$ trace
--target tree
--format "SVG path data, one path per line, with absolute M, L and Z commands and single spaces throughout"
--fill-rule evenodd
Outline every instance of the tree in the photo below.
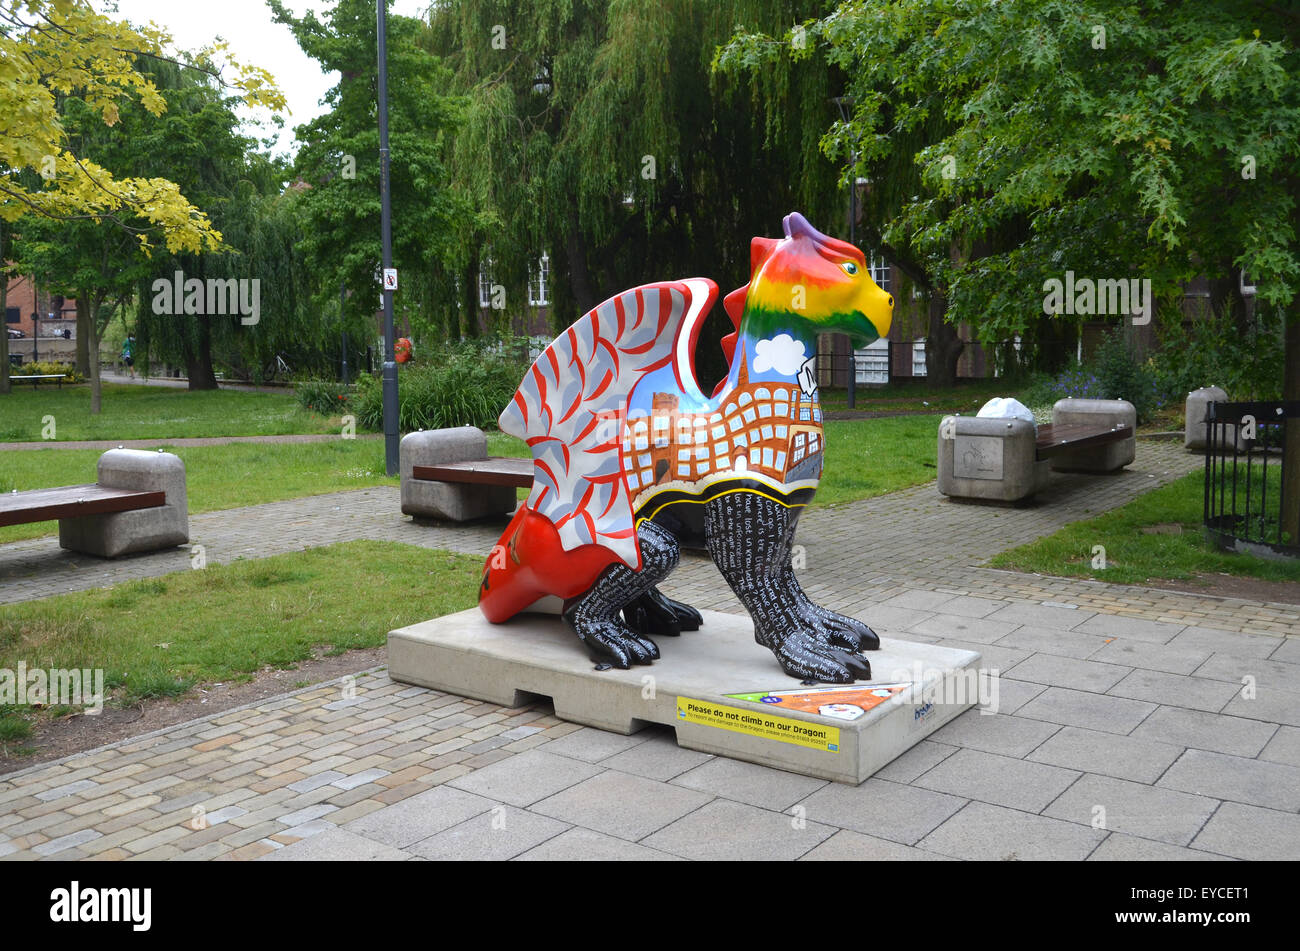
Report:
M 491 0 L 452 0 L 432 7 L 426 39 L 455 72 L 455 90 L 468 100 L 465 121 L 451 142 L 450 172 L 476 214 L 457 221 L 455 254 L 441 269 L 446 324 L 466 328 L 478 313 L 477 276 L 481 260 L 491 258 L 493 276 L 507 291 L 507 301 L 525 301 L 529 272 L 542 252 L 548 252 L 554 282 L 551 312 L 557 331 L 611 294 L 642 282 L 699 274 L 715 277 L 729 289 L 749 280 L 749 237 L 770 234 L 781 216 L 796 208 L 830 231 L 843 219 L 844 197 L 836 192 L 834 166 L 818 151 L 817 141 L 836 110 L 829 100 L 835 80 L 823 70 L 782 77 L 713 75 L 709 69 L 716 49 L 742 17 L 761 28 L 778 29 L 829 8 L 824 1 L 669 0 L 654 5 L 626 0 L 577 0 L 571 3 L 504 6 Z M 764 89 L 782 105 L 765 113 L 754 106 Z M 701 355 L 717 369 L 722 362 L 715 347 L 701 346 Z M 719 316 L 708 332 L 715 338 L 730 329 Z
M 350 293 L 347 306 L 350 316 L 372 316 L 379 307 L 381 254 L 379 141 L 376 114 L 377 95 L 376 8 L 373 0 L 340 0 L 323 22 L 310 12 L 299 19 L 277 0 L 268 0 L 276 21 L 289 26 L 302 49 L 326 70 L 338 70 L 342 78 L 325 96 L 331 110 L 295 130 L 302 145 L 294 169 L 305 187 L 298 199 L 305 221 L 301 247 L 317 280 L 317 306 L 332 310 L 342 284 Z M 417 19 L 391 15 L 387 30 L 393 261 L 401 276 L 397 318 L 409 322 L 430 300 L 433 262 L 448 255 L 458 219 L 471 212 L 449 189 L 442 161 L 443 141 L 458 119 L 460 103 L 445 93 L 450 77 L 438 59 L 417 43 L 423 27 Z
M 1300 399 L 1300 19 L 1284 5 L 1191 0 L 1134 5 L 1115 0 L 1031 0 L 1014 4 L 953 4 L 941 0 L 845 1 L 829 15 L 805 26 L 822 57 L 849 73 L 858 104 L 849 126 L 833 129 L 826 144 L 834 148 L 851 135 L 864 143 L 864 169 L 898 151 L 919 168 L 923 184 L 883 228 L 888 240 L 915 245 L 948 298 L 949 319 L 970 321 L 987 340 L 1028 329 L 1041 315 L 1046 281 L 1068 270 L 1100 277 L 1150 279 L 1157 299 L 1177 299 L 1181 283 L 1200 273 L 1229 282 L 1243 269 L 1258 286 L 1257 308 L 1285 317 L 1283 398 Z M 1287 427 L 1287 485 L 1300 489 L 1300 428 Z M 1240 312 L 1240 302 L 1220 284 L 1210 301 L 1222 311 Z M 778 39 L 742 34 L 732 43 L 739 52 L 778 43 Z M 1288 498 L 1283 521 L 1300 525 L 1300 491 Z M 938 116 L 942 123 L 918 144 L 908 139 Z
M 13 223 L 25 216 L 71 222 L 111 221 L 133 235 L 144 255 L 159 240 L 170 250 L 217 250 L 221 239 L 206 216 L 169 179 L 134 176 L 116 178 L 112 170 L 70 150 L 61 107 L 63 98 L 75 95 L 110 128 L 119 122 L 123 102 L 136 102 L 153 116 L 161 115 L 167 105 L 153 83 L 136 68 L 139 55 L 165 58 L 169 36 L 153 27 L 138 29 L 96 13 L 85 0 L 29 0 L 0 6 L 0 218 Z M 282 109 L 284 101 L 265 71 L 233 62 L 219 44 L 203 52 L 196 67 L 219 77 L 219 61 L 224 58 L 238 73 L 235 84 L 245 102 Z M 7 382 L 8 360 L 0 368 L 0 381 Z M 32 175 L 40 176 L 40 185 L 32 184 Z

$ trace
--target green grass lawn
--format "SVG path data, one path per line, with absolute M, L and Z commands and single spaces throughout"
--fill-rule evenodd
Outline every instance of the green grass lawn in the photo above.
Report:
M 397 485 L 397 477 L 386 476 L 383 440 L 351 440 L 339 439 L 319 442 L 278 444 L 240 443 L 212 446 L 166 447 L 186 463 L 189 510 L 191 514 L 384 484 Z M 0 451 L 0 492 L 95 482 L 99 450 L 54 450 Z M 56 521 L 0 528 L 0 543 L 58 532 Z
M 1224 573 L 1268 580 L 1300 582 L 1300 562 L 1265 559 L 1245 554 L 1222 552 L 1206 539 L 1202 526 L 1204 474 L 1198 471 L 1143 495 L 1120 508 L 1097 517 L 1072 524 L 1045 538 L 1000 554 L 990 561 L 990 566 L 1059 576 L 1080 577 L 1119 583 L 1141 583 L 1159 579 L 1186 580 L 1200 573 Z M 1092 569 L 1094 545 L 1105 547 L 1106 569 Z M 1144 533 L 1144 526 L 1180 526 L 1181 534 Z
M 41 441 L 44 416 L 54 416 L 56 441 L 109 440 L 340 432 L 339 419 L 329 419 L 299 408 L 292 391 L 269 393 L 228 390 L 192 392 L 176 388 L 136 385 L 104 384 L 101 414 L 91 417 L 89 385 L 56 388 L 18 384 L 6 395 L 0 395 L 0 441 Z
M 129 582 L 113 587 L 0 607 L 0 668 L 14 669 L 23 661 L 29 670 L 54 668 L 103 669 L 108 703 L 127 705 L 152 697 L 182 695 L 196 684 L 247 680 L 261 668 L 287 668 L 315 656 L 383 645 L 391 629 L 474 606 L 482 568 L 481 558 L 390 542 L 354 541 L 288 554 Z M 21 741 L 30 729 L 30 711 L 0 707 L 0 748 Z

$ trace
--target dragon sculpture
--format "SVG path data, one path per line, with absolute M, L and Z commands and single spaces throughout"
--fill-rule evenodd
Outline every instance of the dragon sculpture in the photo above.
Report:
M 698 629 L 702 618 L 693 608 L 665 597 L 655 587 L 678 565 L 680 544 L 704 547 L 753 620 L 756 642 L 770 649 L 788 674 L 805 680 L 838 683 L 871 678 L 870 663 L 858 652 L 879 648 L 879 637 L 865 624 L 812 603 L 797 582 L 790 556 L 798 517 L 815 493 L 822 470 L 825 440 L 815 372 L 816 335 L 840 331 L 860 346 L 889 333 L 894 299 L 872 280 L 860 249 L 816 231 L 798 212 L 784 218 L 784 239 L 754 238 L 751 244 L 751 280 L 723 300 L 736 331 L 722 339 L 730 372 L 709 397 L 701 391 L 694 370 L 695 348 L 702 325 L 719 292 L 713 281 L 698 278 L 645 285 L 612 297 L 579 319 L 538 356 L 500 420 L 500 429 L 527 441 L 534 456 L 534 485 L 486 563 L 479 607 L 496 624 L 551 598 L 561 599 L 563 619 L 596 661 L 623 669 L 659 658 L 652 636 Z

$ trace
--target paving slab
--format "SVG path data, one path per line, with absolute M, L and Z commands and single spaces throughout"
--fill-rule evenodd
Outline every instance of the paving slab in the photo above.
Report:
M 940 854 L 847 830 L 840 830 L 800 858 L 801 861 L 956 861 L 955 857 Z
M 522 807 L 527 806 L 601 772 L 596 767 L 535 748 L 481 768 L 463 776 L 449 780 L 446 785 L 479 795 L 490 800 Z
M 373 812 L 347 823 L 342 827 L 349 832 L 400 849 L 405 849 L 444 830 L 489 811 L 498 804 L 490 799 L 468 793 L 444 784 Z
M 1038 813 L 1073 783 L 1081 775 L 1076 771 L 971 749 L 960 749 L 955 753 L 914 781 L 915 785 L 966 798 L 1034 813 Z
M 408 853 L 368 837 L 343 829 L 338 829 L 318 834 L 260 856 L 257 861 L 406 861 L 412 856 Z
M 1201 830 L 1191 844 L 1192 848 L 1204 850 L 1245 860 L 1280 861 L 1293 862 L 1300 858 L 1300 815 L 1232 802 L 1225 802 Z
M 487 861 L 504 861 L 521 854 L 562 833 L 571 827 L 567 824 L 517 807 L 500 805 L 407 847 L 412 855 L 431 860 Z
M 1240 685 L 1149 670 L 1136 669 L 1106 692 L 1111 696 L 1148 701 L 1157 704 L 1218 713 L 1240 689 Z
M 764 766 L 725 758 L 714 758 L 709 761 L 672 779 L 672 784 L 778 812 L 784 811 L 825 785 L 826 781 Z
M 633 841 L 639 840 L 700 807 L 712 799 L 712 795 L 612 770 L 606 771 L 532 805 L 531 810 L 567 823 Z
M 1220 799 L 1292 812 L 1300 811 L 1300 767 L 1200 750 L 1189 749 L 1161 778 L 1156 785 Z
M 521 854 L 515 861 L 683 861 L 680 857 L 630 842 L 624 839 L 582 828 L 573 828 Z
M 642 844 L 689 859 L 707 861 L 786 861 L 796 859 L 810 851 L 838 830 L 808 820 L 800 814 L 791 815 L 726 800 L 715 800 L 642 840 Z
M 1072 689 L 1102 693 L 1120 681 L 1132 671 L 1131 667 L 1091 660 L 1084 660 L 1049 654 L 1035 654 L 1015 666 L 1015 679 Z
M 934 734 L 931 739 L 938 743 L 1019 758 L 1025 757 L 1060 729 L 1058 725 L 1036 720 L 1004 714 L 988 714 L 979 709 L 971 709 Z
M 1137 736 L 1142 727 L 1129 736 L 1125 736 L 1066 726 L 1027 756 L 1031 761 L 1148 784 L 1154 783 L 1183 752 L 1184 747 Z
M 601 766 L 656 780 L 667 781 L 713 759 L 713 755 L 684 749 L 678 746 L 671 730 L 655 727 L 643 732 L 656 734 L 645 741 L 636 745 L 601 762 Z
M 627 735 L 652 722 L 672 726 L 683 747 L 842 782 L 857 784 L 978 700 L 975 679 L 981 655 L 976 652 L 889 639 L 869 655 L 874 679 L 849 686 L 856 693 L 839 704 L 859 704 L 854 719 L 821 704 L 820 712 L 809 712 L 769 694 L 807 688 L 781 670 L 770 652 L 754 643 L 749 617 L 704 610 L 702 631 L 663 642 L 659 661 L 627 670 L 597 670 L 573 634 L 553 615 L 525 614 L 503 624 L 490 624 L 476 608 L 390 632 L 388 641 L 389 675 L 394 679 L 513 707 L 539 696 L 551 697 L 558 718 Z M 618 744 L 592 735 L 573 744 L 587 756 L 618 752 Z M 901 684 L 886 700 L 869 696 L 872 685 Z
M 1004 861 L 1083 860 L 1096 848 L 1105 835 L 1100 831 L 1006 807 L 979 802 L 972 802 L 919 842 L 920 848 L 967 860 Z
M 1131 735 L 1135 739 L 1150 740 L 1185 748 L 1192 748 L 1247 757 L 1258 756 L 1278 730 L 1276 725 L 1249 719 L 1176 707 L 1161 706 L 1136 728 Z
M 1111 831 L 1117 831 L 1178 845 L 1189 844 L 1219 805 L 1217 800 L 1142 784 L 1086 774 L 1045 810 L 1044 815 Z
M 872 778 L 857 787 L 830 783 L 803 801 L 808 820 L 849 829 L 911 846 L 962 807 L 968 800 L 913 786 Z
M 1018 709 L 1015 715 L 1111 733 L 1128 734 L 1157 708 L 1153 703 L 1057 687 L 1047 687 L 1044 691 Z
M 1259 758 L 1266 760 L 1300 767 L 1300 729 L 1287 726 L 1277 727 L 1277 732 L 1259 754 Z
M 1088 861 L 1116 861 L 1123 862 L 1146 861 L 1233 861 L 1227 857 L 1200 850 L 1182 847 L 1116 832 L 1112 832 L 1100 846 L 1088 857 Z

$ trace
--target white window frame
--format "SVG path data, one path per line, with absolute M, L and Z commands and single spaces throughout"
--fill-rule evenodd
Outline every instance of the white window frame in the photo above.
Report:
M 491 306 L 492 289 L 496 282 L 493 272 L 494 261 L 490 257 L 481 259 L 478 275 L 478 288 L 479 306 L 486 309 Z
M 889 341 L 883 337 L 872 342 L 868 347 L 856 350 L 854 359 L 857 384 L 883 384 L 889 382 Z
M 926 343 L 925 339 L 913 341 L 912 348 L 912 377 L 923 377 L 927 376 L 926 358 Z
M 890 292 L 891 282 L 891 269 L 889 264 L 882 256 L 878 258 L 873 251 L 868 258 L 868 267 L 871 278 L 883 291 Z
M 549 255 L 544 251 L 541 257 L 537 259 L 535 267 L 530 269 L 528 291 L 529 305 L 534 306 L 546 306 L 550 305 L 549 292 Z

